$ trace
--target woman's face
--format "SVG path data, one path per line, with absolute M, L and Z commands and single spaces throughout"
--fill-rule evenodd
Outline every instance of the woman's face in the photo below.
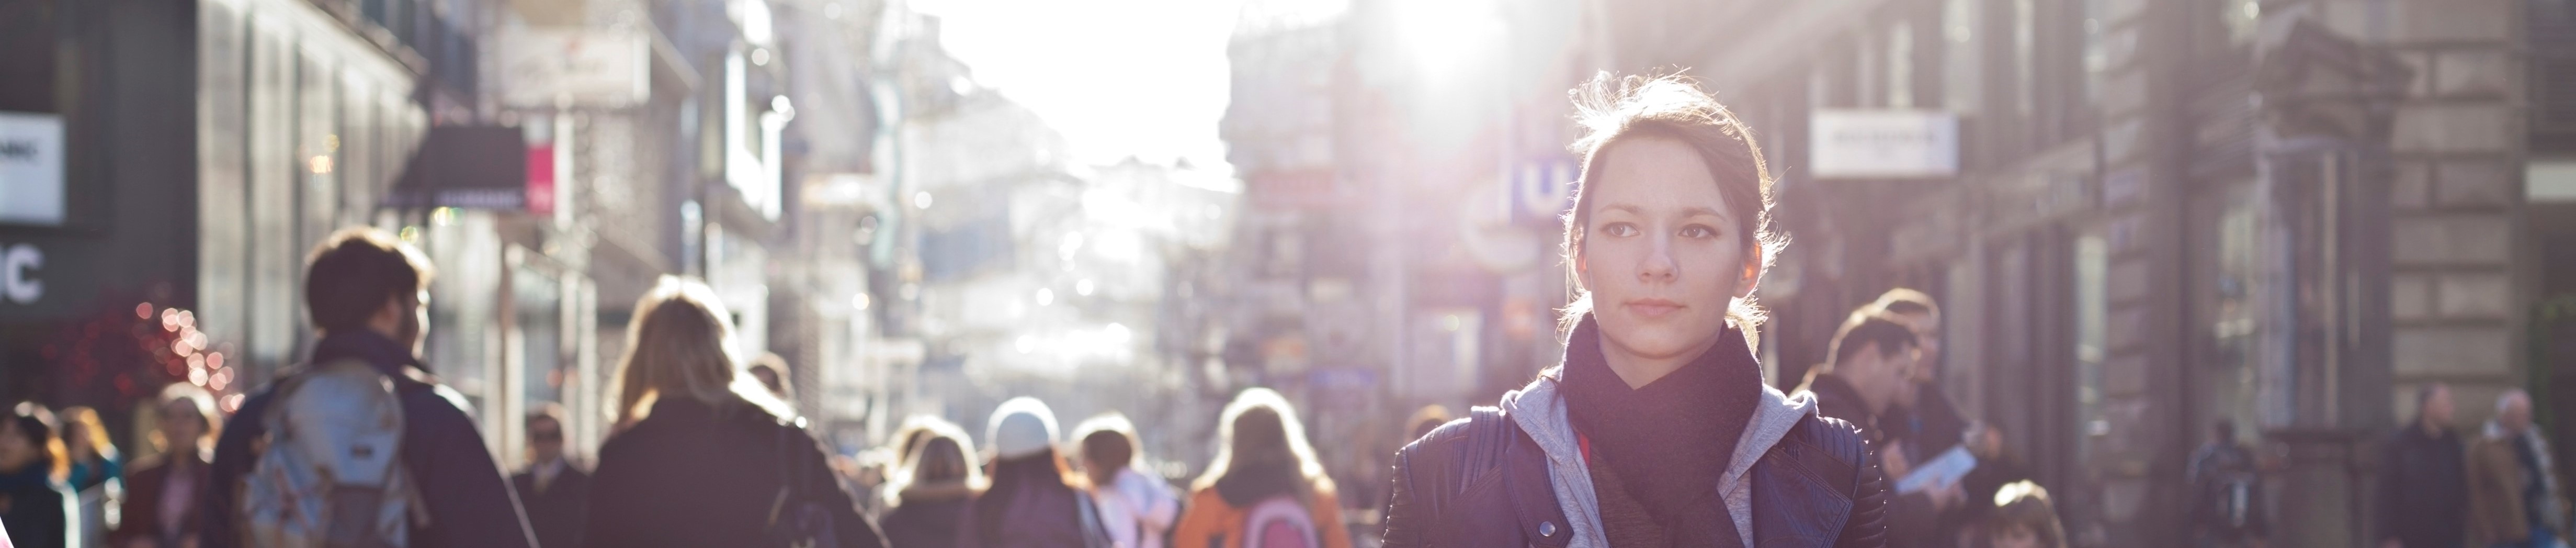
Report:
M 204 434 L 204 418 L 193 404 L 183 401 L 174 401 L 166 404 L 161 411 L 160 423 L 163 430 L 164 438 L 173 447 L 192 447 Z
M 2032 528 L 2022 525 L 2010 525 L 1995 531 L 1992 537 L 1992 547 L 1997 548 L 2041 548 L 2041 544 L 2036 533 Z
M 15 417 L 0 421 L 0 470 L 11 471 L 19 470 L 35 460 L 38 449 L 28 440 L 28 436 L 17 427 Z
M 1594 313 L 1605 341 L 1635 358 L 1689 359 L 1706 350 L 1722 334 L 1732 299 L 1750 295 L 1759 272 L 1751 267 L 1752 244 L 1700 156 L 1686 145 L 1668 139 L 1646 138 L 1614 143 L 1603 150 L 1597 180 L 1589 183 L 1589 213 L 1576 254 L 1578 275 L 1591 296 Z

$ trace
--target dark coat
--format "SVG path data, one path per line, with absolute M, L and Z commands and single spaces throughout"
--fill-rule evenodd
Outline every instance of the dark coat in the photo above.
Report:
M 66 501 L 76 500 L 68 487 L 47 477 L 43 465 L 31 465 L 28 470 L 0 475 L 0 523 L 5 523 L 6 533 L 18 547 L 35 548 L 56 548 L 66 546 L 68 529 L 73 524 Z
M 565 463 L 562 470 L 542 489 L 538 488 L 533 471 L 523 471 L 513 475 L 511 481 L 514 490 L 519 496 L 540 548 L 569 548 L 581 546 L 581 533 L 586 524 L 591 478 L 589 473 L 570 463 Z
M 1572 540 L 1563 526 L 1568 522 L 1554 493 L 1544 450 L 1500 410 L 1477 408 L 1475 417 L 1451 422 L 1400 451 L 1394 484 L 1395 501 L 1388 509 L 1387 547 L 1459 546 L 1520 546 L 1562 548 Z M 1877 548 L 1885 545 L 1885 485 L 1865 444 L 1846 421 L 1810 418 L 1777 443 L 1746 473 L 1753 486 L 1753 536 L 1770 546 L 1771 539 L 1803 539 L 1817 546 Z
M 1045 482 L 1024 482 L 1017 489 L 1005 490 L 998 478 L 995 486 L 971 498 L 961 514 L 955 548 L 1077 548 L 1106 545 L 1106 531 L 1098 525 L 1096 512 L 1088 494 L 1059 483 Z M 980 505 L 993 504 L 1002 509 L 997 522 L 1000 526 L 997 534 L 986 535 Z
M 422 508 L 428 514 L 430 526 L 411 531 L 411 545 L 429 548 L 525 548 L 534 545 L 517 501 L 497 463 L 486 450 L 484 440 L 461 397 L 429 376 L 408 348 L 368 330 L 329 333 L 315 347 L 312 360 L 317 363 L 346 359 L 361 359 L 392 378 L 402 407 L 404 432 L 401 444 L 403 462 L 415 479 Z M 225 424 L 215 450 L 208 488 L 200 490 L 201 548 L 232 548 L 244 537 L 232 518 L 237 513 L 237 490 L 258 459 L 252 444 L 266 435 L 264 418 L 275 394 L 272 386 L 247 399 Z
M 2465 510 L 2468 506 L 2463 442 L 2456 433 L 2444 427 L 2437 435 L 2426 433 L 2420 426 L 2410 425 L 2393 433 L 2385 443 L 2382 475 L 2378 484 L 2378 508 L 2379 540 L 2396 539 L 2409 548 L 2459 548 L 2466 537 Z
M 880 520 L 891 548 L 950 548 L 956 545 L 970 492 L 960 486 L 949 486 L 944 488 L 915 488 L 904 491 L 899 503 Z
M 191 502 L 188 509 L 191 514 L 181 519 L 179 531 L 166 531 L 160 518 L 164 496 L 176 467 L 172 466 L 169 458 L 187 458 L 193 466 L 188 467 L 195 483 L 193 489 L 201 492 L 209 486 L 209 467 L 195 451 L 178 451 L 160 455 L 142 464 L 124 478 L 125 498 L 120 507 L 122 519 L 117 529 L 108 535 L 109 546 L 123 547 L 136 540 L 150 540 L 157 546 L 178 546 L 177 540 L 197 535 L 202 525 L 197 514 L 203 502 Z
M 583 545 L 598 548 L 652 546 L 691 547 L 720 546 L 759 546 L 767 542 L 772 509 L 782 488 L 793 484 L 798 504 L 814 504 L 825 511 L 842 548 L 877 548 L 885 544 L 877 529 L 860 515 L 854 500 L 828 465 L 825 448 L 800 428 L 781 423 L 769 413 L 744 403 L 723 411 L 697 400 L 671 396 L 657 402 L 647 417 L 603 443 L 591 483 Z

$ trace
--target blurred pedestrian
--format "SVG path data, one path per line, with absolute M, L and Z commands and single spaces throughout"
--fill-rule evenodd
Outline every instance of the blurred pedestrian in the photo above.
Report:
M 2555 471 L 2549 443 L 2533 425 L 2529 396 L 2520 389 L 2511 389 L 2499 397 L 2495 419 L 2485 425 L 2481 436 L 2466 449 L 2470 534 L 2473 546 L 2547 548 L 2556 546 L 2567 530 L 2567 504 Z
M 1888 478 L 1905 479 L 1916 466 L 1931 458 L 1935 453 L 1914 451 L 1900 411 L 1920 394 L 1913 375 L 1920 338 L 1894 316 L 1865 307 L 1850 314 L 1829 344 L 1827 364 L 1811 371 L 1796 393 L 1812 395 L 1822 415 L 1855 423 L 1877 451 L 1881 470 Z M 1926 485 L 1911 492 L 1891 492 L 1887 509 L 1888 546 L 1936 546 L 1956 537 L 1955 529 L 1944 529 L 1944 515 L 1965 506 L 1964 489 L 1953 480 Z M 1943 446 L 1959 443 L 1956 437 Z
M 1749 127 L 1686 76 L 1611 78 L 1605 73 L 1575 91 L 1580 122 L 1590 133 L 1575 144 L 1586 158 L 1564 235 L 1570 278 L 1579 283 L 1575 301 L 1565 310 L 1565 361 L 1520 390 L 1503 395 L 1498 410 L 1481 410 L 1437 430 L 1399 453 L 1385 536 L 1387 546 L 1527 546 L 1753 546 L 1757 519 L 1767 538 L 1805 538 L 1843 546 L 1881 546 L 1884 541 L 1884 483 L 1856 426 L 1819 416 L 1811 400 L 1791 398 L 1765 384 L 1754 353 L 1762 312 L 1752 297 L 1761 274 L 1786 241 L 1771 232 L 1771 177 Z M 1563 517 L 1530 524 L 1533 506 Z
M 815 544 L 845 547 L 878 547 L 884 542 L 829 467 L 825 447 L 801 428 L 802 422 L 786 404 L 751 378 L 725 346 L 734 333 L 729 314 L 711 289 L 700 282 L 665 276 L 638 301 L 628 335 L 629 352 L 620 367 L 615 412 L 623 428 L 600 447 L 581 540 L 590 547 L 679 546 L 771 546 Z
M 2187 463 L 2186 480 L 2195 492 L 2190 508 L 2193 532 L 2202 547 L 2259 547 L 2265 545 L 2268 532 L 2268 513 L 2264 511 L 2260 467 L 2253 453 L 2239 442 L 2234 424 L 2230 419 L 2220 419 L 2213 424 L 2209 438 L 2203 446 L 2195 451 Z
M 2376 498 L 2379 547 L 2386 548 L 2460 548 L 2466 537 L 2467 477 L 2463 442 L 2450 426 L 2455 418 L 2455 406 L 2448 386 L 2439 382 L 2422 385 L 2414 392 L 2418 413 L 2414 420 L 2396 429 L 2384 444 L 2381 475 Z
M 2002 486 L 1994 498 L 1995 509 L 1991 512 L 1983 527 L 1988 548 L 2065 548 L 2067 544 L 2062 526 L 2045 489 L 2032 482 L 2022 481 Z
M 215 445 L 218 416 L 213 397 L 203 389 L 184 382 L 167 385 L 156 398 L 159 430 L 146 436 L 154 447 L 154 456 L 138 463 L 128 479 L 126 497 L 121 506 L 119 527 L 109 536 L 110 544 L 118 548 L 192 548 L 199 545 L 201 499 L 197 495 L 209 486 L 208 458 Z
M 989 487 L 973 497 L 964 511 L 956 548 L 1108 548 L 1111 542 L 1099 516 L 1100 512 L 1087 494 L 1088 481 L 1073 472 L 1056 447 L 1059 431 L 1052 410 L 1036 398 L 1020 397 L 1003 402 L 990 417 L 985 434 L 994 454 L 989 469 Z
M 72 548 L 80 545 L 79 531 L 72 525 L 78 521 L 77 499 L 66 483 L 69 462 L 54 416 L 49 409 L 33 402 L 21 402 L 0 424 L 0 521 L 10 524 L 14 546 L 29 548 Z
M 1455 415 L 1445 406 L 1434 404 L 1424 406 L 1416 411 L 1407 421 L 1409 427 L 1403 442 L 1407 444 L 1420 439 L 1439 427 L 1456 419 Z
M 381 230 L 359 227 L 336 232 L 313 250 L 307 261 L 303 299 L 320 336 L 304 369 L 246 399 L 221 428 L 207 482 L 199 495 L 202 544 L 208 548 L 228 548 L 248 541 L 251 510 L 298 503 L 290 500 L 254 499 L 250 495 L 284 491 L 244 488 L 255 464 L 292 447 L 253 442 L 270 436 L 269 422 L 295 423 L 328 421 L 329 417 L 292 417 L 297 400 L 278 398 L 326 372 L 348 371 L 342 366 L 363 366 L 394 387 L 400 418 L 398 461 L 409 473 L 389 476 L 417 494 L 409 509 L 427 518 L 411 520 L 405 534 L 414 547 L 517 548 L 533 543 L 508 483 L 472 418 L 417 355 L 426 330 L 431 266 L 418 250 Z
M 956 546 L 966 505 L 975 491 L 984 484 L 980 468 L 973 465 L 968 456 L 975 453 L 973 445 L 961 428 L 934 417 L 922 416 L 906 422 L 913 433 L 897 438 L 911 442 L 911 454 L 897 461 L 896 469 L 886 487 L 887 504 L 891 509 L 881 521 L 890 546 L 894 548 L 948 548 Z
M 123 464 L 99 414 L 89 406 L 67 407 L 59 413 L 64 429 L 62 434 L 70 464 L 67 483 L 76 492 L 85 492 L 122 478 Z
M 66 483 L 78 498 L 81 536 L 86 547 L 102 546 L 107 535 L 106 509 L 117 504 L 124 495 L 123 462 L 98 413 L 90 407 L 76 406 L 66 408 L 58 413 L 62 428 L 62 435 L 70 465 Z
M 1157 476 L 1149 475 L 1137 467 L 1142 457 L 1134 426 L 1124 415 L 1113 412 L 1088 419 L 1076 428 L 1074 438 L 1079 444 L 1083 468 L 1091 483 L 1093 500 L 1100 509 L 1101 520 L 1115 546 L 1119 548 L 1161 548 L 1179 513 L 1179 503 L 1168 482 Z
M 1320 465 L 1290 404 L 1275 391 L 1265 388 L 1251 388 L 1240 393 L 1221 415 L 1219 453 L 1194 485 L 1189 506 L 1175 530 L 1174 545 L 1186 548 L 1208 547 L 1285 546 L 1350 548 L 1350 538 L 1344 527 L 1335 486 Z
M 1909 462 L 1922 462 L 1962 442 L 1970 421 L 1958 411 L 1941 383 L 1944 364 L 1942 353 L 1942 318 L 1938 304 L 1927 294 L 1911 288 L 1895 288 L 1884 293 L 1866 309 L 1906 326 L 1916 337 L 1914 364 L 1909 367 L 1912 394 L 1904 398 L 1906 404 L 1892 410 L 1891 416 L 1896 424 L 1884 425 L 1905 441 Z
M 788 366 L 784 358 L 774 353 L 765 352 L 751 363 L 747 370 L 759 384 L 779 399 L 792 402 L 795 398 L 793 385 L 787 374 Z
M 590 474 L 567 457 L 563 413 L 560 405 L 549 402 L 541 405 L 525 418 L 524 428 L 527 439 L 527 461 L 524 468 L 511 477 L 512 487 L 519 496 L 531 528 L 542 548 L 564 548 L 581 546 L 581 535 L 585 526 L 591 479 Z

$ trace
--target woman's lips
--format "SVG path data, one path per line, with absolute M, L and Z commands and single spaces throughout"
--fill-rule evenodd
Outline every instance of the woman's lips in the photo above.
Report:
M 1685 308 L 1682 304 L 1675 301 L 1660 299 L 1637 299 L 1624 302 L 1622 306 L 1631 313 L 1647 318 L 1658 318 L 1666 316 Z

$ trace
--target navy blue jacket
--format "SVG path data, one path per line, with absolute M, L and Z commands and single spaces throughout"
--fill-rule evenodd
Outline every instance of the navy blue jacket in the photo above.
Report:
M 1478 407 L 1473 417 L 1450 422 L 1400 451 L 1385 543 L 1389 548 L 1517 546 L 1560 548 L 1571 543 L 1568 521 L 1554 492 L 1544 450 L 1500 410 Z M 1885 546 L 1885 482 L 1854 426 L 1839 420 L 1810 417 L 1757 460 L 1748 474 L 1753 486 L 1753 536 L 1763 548 L 1793 547 L 1875 548 Z
M 316 347 L 311 361 L 318 363 L 352 358 L 365 361 L 394 379 L 404 412 L 403 460 L 412 473 L 431 525 L 411 532 L 411 546 L 430 548 L 527 548 L 536 546 L 517 498 L 488 451 L 473 419 L 423 371 L 409 349 L 371 330 L 329 333 Z M 238 530 L 237 490 L 257 459 L 251 444 L 266 434 L 263 419 L 273 395 L 272 386 L 247 399 L 225 424 L 210 467 L 210 485 L 201 492 L 201 548 L 231 548 L 242 544 L 244 532 Z

